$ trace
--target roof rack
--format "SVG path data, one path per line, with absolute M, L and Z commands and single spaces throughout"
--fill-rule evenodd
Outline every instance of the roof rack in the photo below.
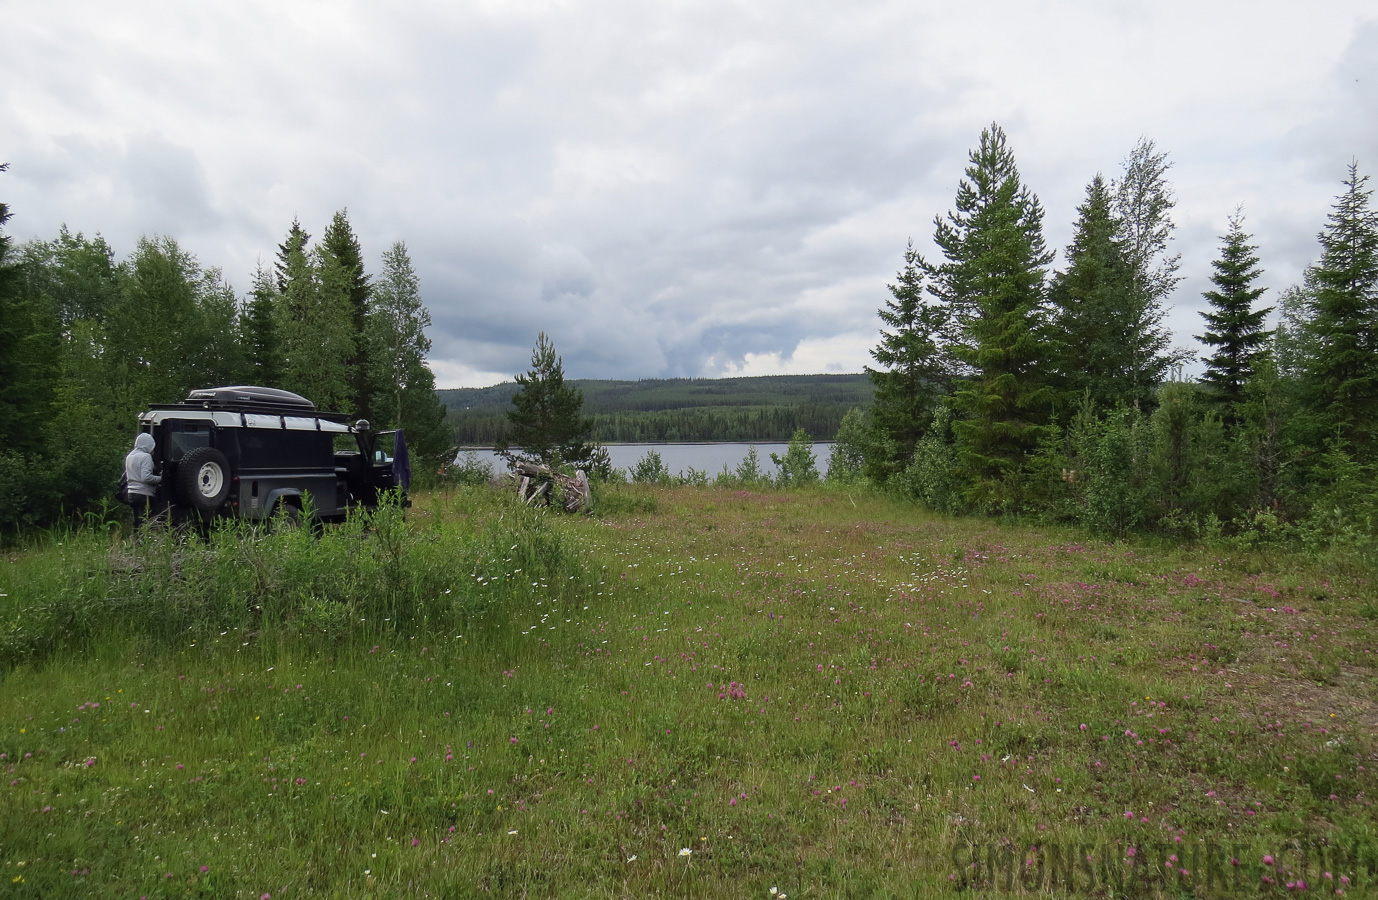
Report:
M 175 404 L 152 404 L 151 409 L 159 410 L 200 409 L 264 413 L 344 420 L 343 414 L 317 411 L 313 403 L 300 395 L 284 390 L 258 386 L 229 386 L 192 390 L 183 401 Z

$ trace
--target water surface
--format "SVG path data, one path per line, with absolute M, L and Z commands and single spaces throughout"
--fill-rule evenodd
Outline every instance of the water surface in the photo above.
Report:
M 651 450 L 659 454 L 666 469 L 672 474 L 683 475 L 691 468 L 705 473 L 711 478 L 720 473 L 725 465 L 732 472 L 747 456 L 750 443 L 721 442 L 717 443 L 666 443 L 612 444 L 606 445 L 614 467 L 629 473 Z M 770 453 L 783 457 L 788 448 L 788 443 L 757 443 L 756 447 L 761 471 L 774 476 L 778 468 L 771 462 Z M 471 451 L 482 462 L 489 462 L 497 473 L 505 471 L 506 462 L 489 447 L 470 450 L 461 450 L 457 461 Z M 826 474 L 827 461 L 833 442 L 814 442 L 813 447 L 816 467 L 821 474 Z

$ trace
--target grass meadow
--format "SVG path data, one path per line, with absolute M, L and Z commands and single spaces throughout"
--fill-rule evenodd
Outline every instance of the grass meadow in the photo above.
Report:
M 323 532 L 220 529 L 206 543 L 153 534 L 135 546 L 96 523 L 6 552 L 0 573 L 0 893 L 3 897 L 758 897 L 1138 896 L 1185 897 L 1378 893 L 1378 592 L 1370 573 L 1337 560 L 1086 539 L 1073 531 L 939 517 L 869 492 L 608 487 L 596 516 L 576 517 L 523 508 L 489 487 L 421 495 L 405 518 L 393 509 Z

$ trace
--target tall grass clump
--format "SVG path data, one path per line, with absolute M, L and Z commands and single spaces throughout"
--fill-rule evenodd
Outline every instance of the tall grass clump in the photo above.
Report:
M 6 568 L 0 590 L 0 664 L 10 666 L 25 660 L 39 661 L 60 647 L 79 647 L 96 634 L 122 632 L 162 643 L 197 639 L 232 631 L 252 637 L 269 630 L 339 641 L 352 633 L 420 629 L 460 634 L 522 614 L 532 602 L 578 595 L 583 583 L 578 560 L 547 522 L 548 511 L 508 504 L 505 497 L 482 500 L 478 511 L 464 493 L 492 493 L 482 488 L 459 492 L 456 506 L 470 505 L 469 516 L 409 514 L 391 497 L 374 510 L 351 515 L 344 524 L 315 531 L 281 522 L 269 526 L 229 521 L 216 524 L 205 537 L 177 529 L 151 530 L 135 541 L 111 545 L 103 533 L 84 528 Z
M 659 502 L 656 495 L 640 485 L 604 484 L 599 487 L 594 496 L 594 514 L 599 516 L 649 514 L 658 512 Z

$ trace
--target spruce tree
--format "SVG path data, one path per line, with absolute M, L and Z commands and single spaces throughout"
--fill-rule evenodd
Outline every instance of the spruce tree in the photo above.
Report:
M 595 449 L 588 439 L 594 422 L 582 416 L 583 397 L 581 391 L 565 383 L 562 362 L 546 334 L 541 332 L 531 358 L 531 368 L 527 373 L 516 377 L 519 388 L 512 401 L 514 408 L 508 412 L 509 434 L 497 447 L 498 452 L 510 458 L 521 458 L 546 464 L 556 461 L 577 464 L 589 461 Z
M 904 263 L 893 284 L 886 285 L 892 297 L 878 312 L 883 324 L 880 343 L 870 354 L 884 369 L 865 368 L 873 383 L 872 429 L 877 440 L 868 442 L 867 474 L 880 483 L 904 469 L 931 420 L 934 403 L 950 387 L 952 364 L 944 334 L 949 322 L 949 309 L 945 304 L 925 302 L 924 273 L 927 266 L 910 239 L 904 254 Z
M 347 209 L 335 213 L 322 238 L 321 251 L 334 260 L 337 267 L 346 277 L 345 288 L 354 349 L 347 362 L 350 374 L 350 394 L 348 407 L 355 415 L 371 419 L 375 417 L 371 405 L 373 389 L 369 359 L 369 342 L 366 338 L 368 313 L 371 292 L 370 279 L 365 272 L 361 248 L 347 217 Z
M 272 274 L 260 262 L 253 275 L 253 284 L 242 320 L 242 338 L 249 364 L 249 381 L 254 384 L 271 387 L 278 387 L 282 376 L 279 344 L 274 315 L 274 309 L 279 297 Z
M 1056 382 L 1063 395 L 1062 414 L 1069 418 L 1077 403 L 1086 398 L 1104 411 L 1123 401 L 1131 401 L 1136 395 L 1136 375 L 1132 366 L 1135 318 L 1131 298 L 1131 269 L 1121 239 L 1122 225 L 1113 212 L 1111 191 L 1099 173 L 1087 187 L 1086 199 L 1080 207 L 1073 242 L 1066 248 L 1067 269 L 1054 275 L 1048 294 L 1053 317 L 1050 344 L 1055 360 Z
M 1042 236 L 1042 209 L 1037 197 L 1022 184 L 1014 157 L 998 124 L 984 130 L 957 191 L 955 210 L 935 221 L 935 241 L 947 259 L 934 270 L 933 294 L 948 303 L 961 326 L 961 340 L 953 351 L 968 368 L 953 397 L 960 415 L 953 425 L 968 501 L 987 508 L 1016 509 L 1022 503 L 1022 469 L 1046 432 L 1053 392 L 1046 382 L 1046 348 L 1040 341 L 1045 268 L 1052 259 Z
M 1357 163 L 1351 163 L 1344 192 L 1340 195 L 1319 238 L 1322 249 L 1320 261 L 1309 272 L 1314 294 L 1315 317 L 1311 326 L 1317 343 L 1307 377 L 1314 403 L 1343 440 L 1348 441 L 1362 462 L 1373 459 L 1378 415 L 1378 216 L 1368 207 L 1371 191 L 1364 189 L 1369 176 L 1359 176 Z
M 289 249 L 285 267 L 286 290 L 274 304 L 274 328 L 281 356 L 281 387 L 299 393 L 324 410 L 349 411 L 351 382 L 348 361 L 354 354 L 354 337 L 349 311 L 347 289 L 351 273 L 341 269 L 336 259 L 316 249 L 308 254 L 295 246 Z
M 1267 289 L 1254 286 L 1262 271 L 1249 235 L 1243 231 L 1241 214 L 1237 212 L 1230 218 L 1228 232 L 1222 236 L 1221 254 L 1213 263 L 1212 282 L 1216 288 L 1203 293 L 1213 310 L 1202 313 L 1208 330 L 1197 338 L 1212 349 L 1202 381 L 1212 388 L 1211 398 L 1224 409 L 1227 422 L 1238 422 L 1241 404 L 1245 401 L 1245 386 L 1254 377 L 1256 357 L 1264 348 L 1271 334 L 1264 328 L 1265 318 L 1273 307 L 1257 308 L 1253 306 Z
M 288 233 L 283 242 L 279 245 L 275 265 L 275 274 L 278 294 L 286 294 L 293 275 L 291 258 L 294 251 L 303 254 L 303 259 L 308 250 L 310 236 L 302 227 L 298 218 L 294 217 Z

